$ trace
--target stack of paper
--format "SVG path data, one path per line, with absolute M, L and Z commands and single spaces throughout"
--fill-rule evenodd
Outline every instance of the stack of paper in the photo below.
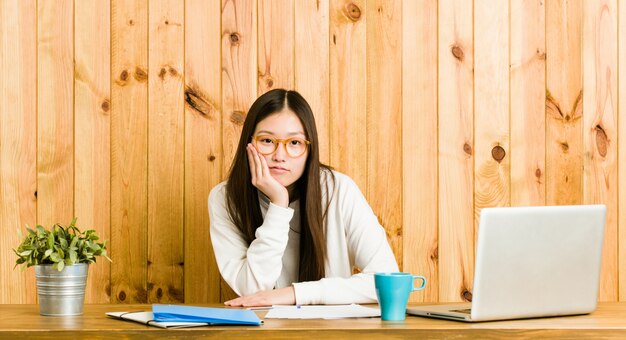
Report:
M 380 309 L 361 306 L 357 304 L 352 304 L 350 305 L 326 305 L 304 306 L 273 306 L 271 310 L 266 314 L 265 318 L 301 319 L 329 319 L 348 318 L 371 317 L 380 317 Z
M 164 328 L 175 328 L 205 326 L 221 324 L 236 325 L 261 325 L 262 322 L 253 311 L 248 310 L 225 308 L 217 308 L 199 307 L 180 305 L 164 305 L 154 304 L 152 308 L 152 312 L 140 311 L 142 312 L 110 312 L 105 315 L 124 320 L 132 321 L 152 326 Z
M 107 312 L 106 315 L 118 319 L 136 322 L 147 325 L 152 326 L 163 328 L 182 328 L 191 327 L 208 326 L 210 323 L 194 322 L 158 322 L 154 320 L 153 312 Z

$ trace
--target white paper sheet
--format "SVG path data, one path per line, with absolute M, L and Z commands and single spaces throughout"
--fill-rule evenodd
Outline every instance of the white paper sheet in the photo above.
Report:
M 137 322 L 143 324 L 163 328 L 178 328 L 193 327 L 206 326 L 210 325 L 209 323 L 197 322 L 160 322 L 154 321 L 154 317 L 152 312 L 107 312 L 106 315 L 118 319 Z
M 265 315 L 265 318 L 290 319 L 330 319 L 347 318 L 380 317 L 380 309 L 361 306 L 357 304 L 352 304 L 350 305 L 326 305 L 304 306 L 273 306 L 271 310 Z

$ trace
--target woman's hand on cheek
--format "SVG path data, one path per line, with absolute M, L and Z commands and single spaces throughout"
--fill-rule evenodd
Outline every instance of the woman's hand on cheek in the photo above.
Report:
M 251 181 L 253 185 L 267 196 L 273 204 L 284 207 L 287 207 L 289 203 L 289 195 L 287 189 L 274 178 L 271 174 L 265 158 L 258 154 L 257 150 L 250 144 L 247 145 L 247 152 L 251 176 Z
M 271 290 L 263 291 L 253 294 L 244 296 L 231 300 L 225 302 L 224 304 L 228 306 L 241 307 L 254 307 L 261 306 L 284 305 L 295 305 L 295 292 L 293 286 Z

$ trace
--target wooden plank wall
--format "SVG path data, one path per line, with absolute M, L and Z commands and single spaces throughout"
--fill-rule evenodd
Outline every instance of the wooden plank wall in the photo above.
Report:
M 471 299 L 475 240 L 481 208 L 492 206 L 603 203 L 608 209 L 600 298 L 607 301 L 626 300 L 626 220 L 620 198 L 626 194 L 626 176 L 619 176 L 624 162 L 626 124 L 619 119 L 621 98 L 626 98 L 625 33 L 626 7 L 616 0 L 491 1 L 485 0 L 158 0 L 5 0 L 0 7 L 0 303 L 35 303 L 34 272 L 14 270 L 12 250 L 18 243 L 16 229 L 37 224 L 67 223 L 76 215 L 81 228 L 96 228 L 109 242 L 112 264 L 100 260 L 91 270 L 86 301 L 93 303 L 177 302 L 198 303 L 224 301 L 234 294 L 219 277 L 209 239 L 208 191 L 227 176 L 246 111 L 258 95 L 278 86 L 298 90 L 309 100 L 317 119 L 322 161 L 351 176 L 365 194 L 384 227 L 402 270 L 428 276 L 427 289 L 412 295 L 412 301 L 459 301 Z

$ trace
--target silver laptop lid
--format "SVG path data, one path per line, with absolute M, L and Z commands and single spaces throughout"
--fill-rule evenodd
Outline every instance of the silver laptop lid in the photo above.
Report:
M 583 206 L 514 207 L 498 208 L 484 208 L 481 213 L 478 236 L 471 319 L 475 321 L 486 320 L 589 313 L 596 309 L 598 293 L 606 210 L 605 205 L 587 205 Z

